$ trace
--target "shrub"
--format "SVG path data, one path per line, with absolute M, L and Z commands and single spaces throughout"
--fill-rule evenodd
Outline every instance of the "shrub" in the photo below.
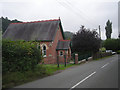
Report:
M 119 51 L 118 49 L 117 54 L 120 54 L 120 50 Z
M 41 61 L 41 56 L 40 52 L 36 47 L 36 43 L 38 42 L 34 42 L 34 45 L 32 42 L 18 41 L 3 40 L 2 43 L 2 67 L 3 65 L 2 69 L 3 73 L 10 72 L 14 72 L 18 71 L 22 72 L 30 70 L 34 70 L 35 66 Z
M 37 79 L 41 78 L 45 76 L 47 76 L 46 69 L 46 68 L 39 64 L 37 65 L 36 66 L 34 71 L 30 70 L 25 72 L 12 72 L 4 74 L 2 78 L 2 88 L 11 88 L 15 86 L 23 84 Z
M 77 51 L 77 53 L 82 52 L 86 53 L 84 52 L 88 53 L 86 52 L 94 53 L 98 51 L 99 51 L 101 40 L 97 32 L 94 30 L 90 31 L 92 30 L 87 29 L 83 26 L 81 26 L 80 30 L 75 34 L 73 35 L 72 42 L 72 52 L 76 53 Z
M 108 39 L 104 41 L 104 46 L 107 50 L 111 50 L 116 51 L 120 50 L 120 39 Z
M 101 53 L 102 52 L 105 52 L 107 50 L 105 49 L 107 48 L 104 47 L 100 48 Z

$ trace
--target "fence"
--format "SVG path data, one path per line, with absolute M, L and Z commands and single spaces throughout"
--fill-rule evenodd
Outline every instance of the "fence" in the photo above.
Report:
M 78 53 L 78 61 L 80 61 L 84 59 L 88 59 L 87 58 L 92 56 L 92 54 L 90 53 Z M 72 56 L 73 60 L 75 60 L 75 53 L 73 53 Z

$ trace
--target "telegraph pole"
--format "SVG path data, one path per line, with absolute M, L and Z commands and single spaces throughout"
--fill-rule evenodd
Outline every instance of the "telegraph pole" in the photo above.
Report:
M 99 24 L 99 31 L 100 41 L 101 39 L 101 29 Z M 102 48 L 102 44 L 100 42 L 100 50 Z M 102 57 L 101 50 L 100 51 L 100 55 L 102 59 Z
M 65 49 L 64 61 L 65 65 L 64 65 L 66 68 L 66 51 Z
M 101 29 L 99 24 L 99 34 L 101 40 Z

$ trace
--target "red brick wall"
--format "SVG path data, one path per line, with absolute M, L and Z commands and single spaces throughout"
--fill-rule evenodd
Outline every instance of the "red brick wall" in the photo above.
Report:
M 59 40 L 63 40 L 63 37 L 60 29 L 60 27 L 57 31 L 53 42 L 41 42 L 41 46 L 43 44 L 45 44 L 47 45 L 46 57 L 44 59 L 44 63 L 47 64 L 53 64 L 57 63 L 57 55 L 56 50 L 57 44 Z M 52 44 L 52 46 L 49 45 Z
M 71 55 L 70 50 L 64 51 L 66 50 L 60 50 L 58 51 L 59 57 L 59 63 L 64 63 L 65 62 L 65 58 L 64 57 L 66 51 L 66 62 L 70 62 L 69 61 L 71 57 Z M 60 52 L 62 51 L 63 52 L 63 56 L 60 56 Z M 70 49 L 70 48 L 69 47 L 69 49 Z
M 64 63 L 64 59 L 65 51 L 64 50 L 60 50 L 58 51 L 59 57 L 59 63 Z M 63 56 L 60 56 L 60 52 L 62 51 L 63 52 Z M 67 59 L 66 60 L 67 62 Z

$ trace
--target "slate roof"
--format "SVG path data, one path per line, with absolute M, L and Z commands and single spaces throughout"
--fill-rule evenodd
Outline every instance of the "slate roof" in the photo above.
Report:
M 3 38 L 7 38 L 13 40 L 22 40 L 29 41 L 34 40 L 49 41 L 53 41 L 56 34 L 56 32 L 58 28 L 58 26 L 60 26 L 62 33 L 64 39 L 64 36 L 63 31 L 60 19 L 53 19 L 55 20 L 51 20 L 39 21 L 31 22 L 15 23 L 11 23 L 8 27 L 4 34 L 3 33 Z
M 70 45 L 70 40 L 59 40 L 57 46 L 56 50 L 68 50 Z

